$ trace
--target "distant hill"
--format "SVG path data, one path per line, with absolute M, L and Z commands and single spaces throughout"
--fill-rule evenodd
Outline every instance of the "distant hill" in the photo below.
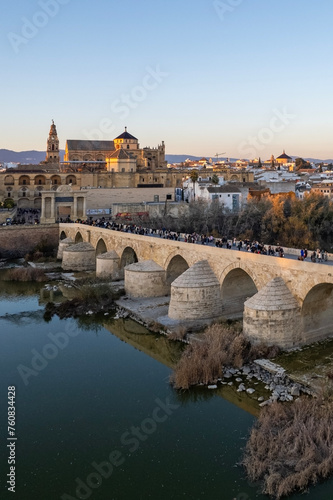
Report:
M 16 152 L 11 150 L 5 149 L 0 149 L 0 161 L 7 163 L 14 162 L 12 163 L 33 164 L 37 164 L 45 160 L 45 151 L 36 151 L 36 150 Z M 180 155 L 166 154 L 166 160 L 170 163 L 179 163 L 183 162 L 187 159 L 194 161 L 200 160 L 202 157 L 209 158 L 215 159 L 214 155 L 208 156 L 204 156 Z M 304 158 L 304 160 L 316 163 L 324 162 L 325 163 L 333 163 L 333 159 L 326 159 L 326 160 L 310 158 Z M 65 151 L 60 149 L 60 158 L 62 162 Z M 235 162 L 238 158 L 229 158 L 230 161 Z M 222 157 L 218 160 L 227 160 L 227 157 Z M 298 156 L 292 156 L 293 159 L 300 157 Z
M 323 163 L 333 163 L 333 159 L 327 159 L 321 160 L 323 159 L 308 158 L 304 158 L 300 156 L 292 156 L 293 160 L 297 159 L 295 158 L 300 158 L 300 157 L 307 161 L 311 163 Z
M 192 161 L 196 161 L 202 158 L 203 157 L 208 159 L 212 157 L 213 161 L 217 159 L 213 156 L 202 156 L 180 155 L 166 155 L 166 160 L 170 163 L 179 163 L 183 162 L 187 159 L 190 159 Z M 302 157 L 303 159 L 312 163 L 322 163 L 320 162 L 329 163 L 333 163 L 333 159 L 324 159 L 326 160 L 312 158 L 308 158 L 300 156 L 291 156 L 294 160 L 297 158 Z M 232 162 L 236 161 L 240 158 L 230 158 L 228 159 Z M 219 160 L 227 160 L 228 158 L 226 157 L 220 157 Z
M 4 149 L 0 149 L 0 161 L 8 163 L 10 162 L 26 164 L 37 164 L 45 160 L 46 155 L 45 151 L 38 151 L 34 150 L 28 151 L 17 152 L 10 150 Z M 60 155 L 61 161 L 63 160 L 64 150 L 60 150 Z
M 212 157 L 213 161 L 217 159 L 212 155 L 208 156 L 201 156 L 181 155 L 176 155 L 166 154 L 166 159 L 170 164 L 175 163 L 179 163 L 183 162 L 187 159 L 189 159 L 192 161 L 197 161 L 201 159 L 202 158 L 207 158 L 208 160 Z M 220 157 L 219 160 L 227 160 L 228 158 L 226 157 Z M 234 158 L 229 158 L 232 162 L 236 161 L 238 159 Z

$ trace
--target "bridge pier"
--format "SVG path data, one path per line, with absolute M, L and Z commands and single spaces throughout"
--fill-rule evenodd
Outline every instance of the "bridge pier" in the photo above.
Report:
M 116 281 L 121 279 L 121 273 L 119 268 L 120 266 L 120 256 L 114 251 L 106 252 L 98 255 L 96 261 L 96 277 L 106 278 L 110 278 L 111 281 Z
M 245 335 L 254 343 L 263 343 L 267 345 L 276 345 L 282 349 L 289 349 L 294 347 L 300 345 L 302 336 L 301 333 L 301 317 L 300 308 L 296 300 L 287 287 L 284 281 L 281 277 L 276 277 L 271 281 L 255 295 L 244 303 L 243 330 Z
M 213 319 L 221 317 L 222 313 L 222 308 L 219 282 L 216 276 L 212 270 L 207 260 L 203 260 L 196 263 L 176 279 L 171 285 L 171 297 L 168 314 L 171 319 L 188 321 L 187 320 Z
M 58 260 L 62 260 L 63 256 L 63 251 L 67 248 L 72 245 L 74 245 L 74 242 L 71 237 L 60 240 L 58 248 L 57 257 Z
M 82 242 L 75 245 L 71 245 L 64 249 L 63 254 L 62 267 L 64 270 L 75 271 L 94 271 L 96 268 L 96 255 L 95 248 L 91 244 L 86 242 Z
M 166 281 L 166 273 L 164 269 L 152 260 L 135 263 L 125 267 L 125 290 L 128 295 L 133 298 L 138 298 L 159 297 L 167 295 L 169 287 Z

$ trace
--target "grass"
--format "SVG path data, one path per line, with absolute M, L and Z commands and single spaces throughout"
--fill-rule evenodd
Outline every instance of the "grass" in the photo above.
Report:
M 333 403 L 331 399 L 312 399 L 304 397 L 290 404 L 274 403 L 261 411 L 259 418 L 252 430 L 247 444 L 243 461 L 249 479 L 253 481 L 261 481 L 263 485 L 263 493 L 279 499 L 296 491 L 305 491 L 308 486 L 332 475 L 333 471 Z
M 215 324 L 207 328 L 204 333 L 203 339 L 193 342 L 187 346 L 171 377 L 170 381 L 176 389 L 189 389 L 191 386 L 199 384 L 210 384 L 223 377 L 223 370 L 224 366 L 232 366 L 240 369 L 244 364 L 261 357 L 270 358 L 276 356 L 278 352 L 278 348 L 274 347 L 268 347 L 262 344 L 253 346 L 243 334 L 240 326 L 223 324 Z
M 5 281 L 17 281 L 26 282 L 31 281 L 44 282 L 48 280 L 47 276 L 45 274 L 44 270 L 36 268 L 28 267 L 21 267 L 19 268 L 13 268 L 8 270 L 4 278 Z

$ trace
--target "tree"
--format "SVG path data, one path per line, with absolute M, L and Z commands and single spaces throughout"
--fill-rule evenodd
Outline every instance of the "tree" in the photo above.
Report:
M 198 180 L 199 176 L 199 174 L 197 170 L 192 170 L 190 174 L 190 178 L 193 184 L 194 190 L 194 200 L 195 198 L 195 185 Z
M 214 173 L 211 179 L 211 182 L 216 185 L 219 183 L 219 178 L 216 173 Z
M 14 205 L 15 205 L 13 200 L 11 199 L 6 199 L 4 203 L 4 207 L 10 209 L 14 207 Z
M 301 169 L 310 169 L 312 168 L 310 163 L 302 158 L 296 158 L 295 162 L 296 166 L 296 171 L 300 170 Z
M 262 168 L 262 164 L 261 159 L 259 156 L 258 167 L 258 168 Z

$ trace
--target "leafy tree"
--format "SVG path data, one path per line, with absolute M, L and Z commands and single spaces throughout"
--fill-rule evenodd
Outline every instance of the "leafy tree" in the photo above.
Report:
M 9 209 L 13 208 L 15 204 L 13 200 L 11 199 L 6 199 L 4 202 L 4 208 L 8 208 Z
M 262 168 L 262 164 L 261 159 L 259 156 L 258 167 L 258 168 Z
M 310 169 L 312 168 L 310 163 L 302 158 L 296 158 L 295 162 L 296 166 L 296 171 L 300 170 L 301 169 Z
M 214 173 L 211 179 L 211 182 L 216 185 L 219 183 L 219 178 L 216 173 Z

